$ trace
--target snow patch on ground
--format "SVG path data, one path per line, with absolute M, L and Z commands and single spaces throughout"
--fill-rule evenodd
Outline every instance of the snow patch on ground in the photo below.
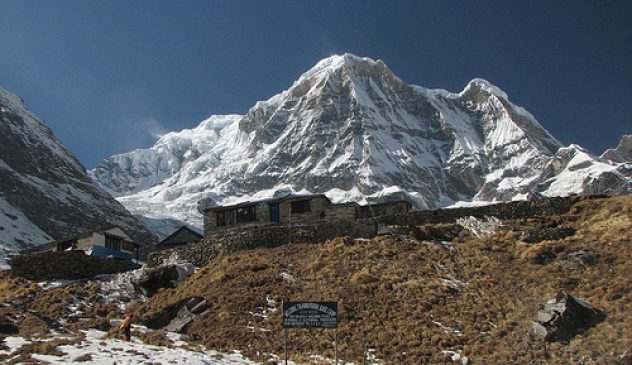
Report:
M 502 226 L 502 222 L 497 218 L 492 216 L 492 217 L 487 216 L 483 219 L 479 219 L 475 217 L 470 216 L 470 217 L 459 218 L 456 223 L 462 226 L 467 229 L 473 234 L 477 237 L 482 238 L 492 236 Z
M 168 347 L 148 345 L 133 337 L 130 343 L 119 339 L 105 338 L 108 333 L 98 330 L 82 331 L 86 338 L 75 344 L 61 346 L 57 348 L 64 354 L 60 356 L 36 354 L 32 355 L 34 359 L 48 363 L 63 365 L 76 362 L 80 358 L 86 361 L 81 361 L 82 364 L 90 365 L 95 364 L 145 364 L 149 363 L 156 364 L 221 365 L 231 365 L 236 364 L 243 365 L 258 364 L 247 359 L 237 351 L 230 353 L 223 353 L 205 349 L 197 351 L 187 347 L 185 342 L 179 340 L 179 336 L 171 333 L 169 337 L 175 340 L 172 347 Z M 1 351 L 0 353 L 8 355 L 12 354 L 28 341 L 20 337 L 6 337 L 5 342 L 10 349 Z

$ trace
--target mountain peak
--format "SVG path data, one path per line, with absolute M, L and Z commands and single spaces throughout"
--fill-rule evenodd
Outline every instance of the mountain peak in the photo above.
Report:
M 488 81 L 482 78 L 474 78 L 469 82 L 460 94 L 461 95 L 469 92 L 476 91 L 481 91 L 489 94 L 494 95 L 505 100 L 509 100 L 507 94 L 498 87 L 494 85 Z
M 10 111 L 15 112 L 16 110 L 25 109 L 24 100 L 20 97 L 3 88 L 0 87 L 0 107 L 5 111 Z
M 332 73 L 341 68 L 349 70 L 353 70 L 360 67 L 370 67 L 368 68 L 379 67 L 386 68 L 384 64 L 381 60 L 376 60 L 366 57 L 360 57 L 350 53 L 345 53 L 343 54 L 335 54 L 320 61 L 313 67 L 302 75 L 297 82 L 299 83 L 304 80 L 312 78 L 322 73 Z
M 194 226 L 201 224 L 196 203 L 203 198 L 210 198 L 220 205 L 257 198 L 266 198 L 283 188 L 327 195 L 333 201 L 381 201 L 389 199 L 407 199 L 419 209 L 432 209 L 462 201 L 491 201 L 521 198 L 531 191 L 547 194 L 561 169 L 554 167 L 546 169 L 561 144 L 545 130 L 530 113 L 510 102 L 504 92 L 484 79 L 474 78 L 460 94 L 409 85 L 392 73 L 383 62 L 346 53 L 321 60 L 284 91 L 251 107 L 246 115 L 218 131 L 208 130 L 207 138 L 191 138 L 189 131 L 174 133 L 167 148 L 154 148 L 122 156 L 91 175 L 104 187 L 113 190 L 129 208 L 157 219 L 165 212 Z M 559 178 L 569 183 L 555 185 L 555 191 L 584 192 L 586 178 L 596 182 L 605 172 L 610 192 L 629 191 L 626 175 L 599 164 L 580 164 Z M 218 125 L 204 121 L 203 126 Z M 584 166 L 592 168 L 589 175 Z

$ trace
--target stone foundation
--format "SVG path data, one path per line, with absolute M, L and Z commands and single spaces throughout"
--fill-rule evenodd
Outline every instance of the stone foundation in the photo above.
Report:
M 180 259 L 188 261 L 197 266 L 203 265 L 218 254 L 262 247 L 272 247 L 292 242 L 301 243 L 323 242 L 336 237 L 345 236 L 356 238 L 370 238 L 376 236 L 378 226 L 396 226 L 409 228 L 427 224 L 454 223 L 460 218 L 472 216 L 479 218 L 490 216 L 503 220 L 508 220 L 547 215 L 557 215 L 567 213 L 573 204 L 582 199 L 589 199 L 593 197 L 557 197 L 553 198 L 538 198 L 534 200 L 502 203 L 487 206 L 445 209 L 430 211 L 411 211 L 399 214 L 395 209 L 394 214 L 356 219 L 341 219 L 334 222 L 325 220 L 313 224 L 289 226 L 273 224 L 261 226 L 239 226 L 210 234 L 200 243 L 188 246 L 160 251 L 150 254 L 148 262 L 149 266 L 156 266 L 175 253 Z
M 83 251 L 75 251 L 46 252 L 22 254 L 11 257 L 11 275 L 23 277 L 30 280 L 39 281 L 65 279 L 71 280 L 84 279 L 89 279 L 99 274 L 112 274 L 132 270 L 138 268 L 139 266 L 128 261 L 123 261 L 112 259 L 106 259 L 95 256 L 86 255 Z
M 175 253 L 180 260 L 185 260 L 197 266 L 201 266 L 214 257 L 220 252 L 225 253 L 262 247 L 273 247 L 293 242 L 298 243 L 315 243 L 342 236 L 350 236 L 356 238 L 369 238 L 377 235 L 377 227 L 373 220 L 365 219 L 343 220 L 335 222 L 323 222 L 319 224 L 287 226 L 279 225 L 269 225 L 257 227 L 239 227 L 229 230 L 225 230 L 209 235 L 200 243 L 188 246 L 154 252 L 149 257 L 148 266 L 156 266 Z

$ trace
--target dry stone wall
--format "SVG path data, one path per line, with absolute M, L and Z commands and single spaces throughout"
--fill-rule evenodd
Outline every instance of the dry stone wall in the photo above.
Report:
M 533 200 L 502 203 L 487 206 L 447 209 L 431 211 L 412 211 L 379 216 L 372 218 L 348 219 L 328 219 L 313 224 L 297 225 L 291 227 L 280 225 L 237 227 L 208 234 L 202 242 L 189 246 L 154 252 L 149 256 L 149 266 L 156 266 L 175 253 L 181 259 L 186 260 L 197 266 L 203 265 L 218 254 L 262 247 L 271 247 L 293 242 L 307 243 L 324 241 L 338 236 L 349 236 L 355 238 L 369 238 L 377 235 L 378 226 L 403 226 L 408 233 L 409 228 L 426 224 L 455 223 L 457 219 L 470 216 L 478 217 L 493 216 L 501 220 L 516 219 L 537 216 L 562 214 L 568 212 L 571 206 L 580 199 L 589 199 L 593 197 L 564 197 L 546 198 L 542 197 Z
M 325 221 L 317 224 L 288 226 L 280 225 L 269 225 L 257 227 L 239 227 L 229 230 L 224 230 L 207 236 L 202 242 L 188 246 L 164 250 L 150 254 L 148 262 L 149 266 L 157 266 L 175 254 L 180 260 L 185 260 L 197 266 L 201 266 L 214 257 L 220 252 L 225 253 L 262 247 L 272 247 L 293 242 L 302 243 L 315 243 L 341 236 L 349 236 L 357 238 L 367 238 L 374 237 L 377 233 L 377 227 L 373 220 L 363 219 L 355 220 L 341 220 L 334 222 Z
M 578 197 L 554 197 L 552 198 L 540 198 L 528 201 L 517 201 L 484 206 L 474 207 L 453 208 L 430 211 L 413 211 L 403 214 L 388 215 L 376 217 L 378 223 L 386 225 L 399 225 L 414 226 L 435 223 L 454 223 L 457 219 L 471 216 L 481 218 L 488 216 L 492 216 L 502 220 L 516 219 L 536 216 L 562 214 L 568 211 L 573 204 L 577 201 Z
M 132 270 L 138 268 L 139 266 L 130 262 L 110 259 L 106 259 L 95 256 L 86 255 L 83 251 L 77 250 L 71 251 L 47 252 L 31 253 L 11 256 L 11 271 L 12 275 L 19 276 L 32 280 L 41 281 L 46 280 L 67 279 L 72 280 L 92 278 L 99 274 L 109 274 L 122 272 Z

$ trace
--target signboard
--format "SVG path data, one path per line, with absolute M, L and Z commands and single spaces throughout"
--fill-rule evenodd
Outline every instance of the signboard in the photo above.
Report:
M 283 328 L 336 328 L 338 323 L 338 317 L 337 302 L 283 302 Z

